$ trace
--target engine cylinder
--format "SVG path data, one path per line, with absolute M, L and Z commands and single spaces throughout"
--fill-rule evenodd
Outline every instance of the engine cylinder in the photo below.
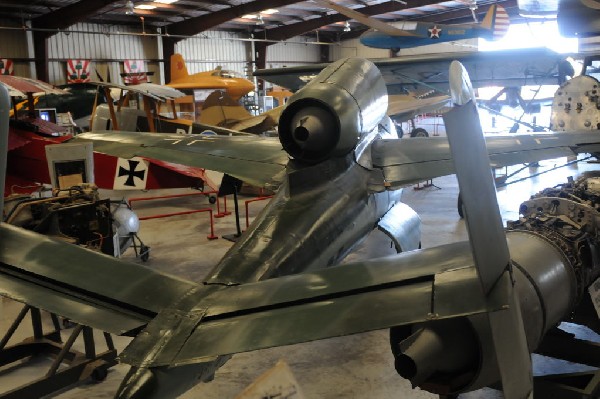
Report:
M 482 314 L 459 319 L 449 320 L 444 328 L 440 328 L 439 320 L 406 327 L 392 328 L 390 337 L 392 348 L 396 361 L 396 368 L 400 375 L 411 380 L 413 385 L 437 394 L 453 394 L 478 389 L 500 380 L 487 314 Z M 546 238 L 529 231 L 507 231 L 507 239 L 514 267 L 513 272 L 529 349 L 533 351 L 539 345 L 544 334 L 563 319 L 574 306 L 574 301 L 577 296 L 577 283 L 573 267 L 558 247 Z M 470 328 L 465 327 L 464 322 L 469 324 Z
M 356 147 L 361 137 L 375 129 L 387 110 L 387 92 L 385 83 L 378 69 L 372 62 L 362 59 L 344 59 L 331 64 L 303 88 L 291 97 L 279 120 L 279 137 L 284 149 L 294 158 L 303 162 L 314 164 L 332 157 L 345 156 Z

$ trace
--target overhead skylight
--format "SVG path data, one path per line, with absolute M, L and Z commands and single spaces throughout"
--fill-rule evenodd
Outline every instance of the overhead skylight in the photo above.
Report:
M 502 39 L 494 41 L 490 41 L 483 39 L 479 39 L 478 47 L 480 51 L 489 51 L 509 49 L 540 47 L 547 47 L 559 53 L 574 53 L 578 51 L 578 39 L 574 38 L 563 38 L 559 33 L 556 21 L 548 21 L 544 22 L 532 22 L 524 24 L 511 24 L 506 35 Z

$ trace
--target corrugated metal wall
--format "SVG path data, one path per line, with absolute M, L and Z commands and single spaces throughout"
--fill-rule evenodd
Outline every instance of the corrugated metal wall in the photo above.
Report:
M 30 63 L 27 61 L 17 61 L 17 59 L 25 59 L 29 58 L 26 31 L 18 29 L 20 30 L 0 30 L 0 58 L 14 59 L 14 74 L 20 76 L 31 77 Z M 0 25 L 7 27 L 19 27 L 14 21 L 0 20 Z
M 221 66 L 225 69 L 235 71 L 245 76 L 247 75 L 251 53 L 251 43 L 248 41 L 240 41 L 240 34 L 218 31 L 207 31 L 192 38 L 182 40 L 176 44 L 175 51 L 182 54 L 190 74 L 214 69 L 218 66 Z
M 147 70 L 154 72 L 153 82 L 160 83 L 160 71 L 158 38 L 147 29 L 148 36 L 138 35 L 140 28 L 121 26 L 78 23 L 67 30 L 51 36 L 48 40 L 48 49 L 49 63 L 48 70 L 50 84 L 66 84 L 67 59 L 92 59 L 91 71 L 92 79 L 97 80 L 96 69 L 104 80 L 109 74 L 111 81 L 122 83 L 120 73 L 123 72 L 123 61 L 127 59 L 141 59 L 150 60 L 147 64 Z M 192 38 L 178 42 L 175 50 L 183 55 L 190 73 L 194 73 L 213 69 L 219 66 L 249 76 L 252 65 L 252 42 L 235 33 L 218 31 L 207 31 Z M 267 52 L 267 67 L 292 66 L 320 62 L 320 46 L 310 43 L 310 39 L 295 38 L 291 41 L 269 45 Z M 32 34 L 22 30 L 0 29 L 0 58 L 23 59 L 15 64 L 15 74 L 22 76 L 32 76 L 30 63 L 26 60 L 34 55 L 29 53 L 27 36 Z M 20 26 L 12 21 L 0 21 L 1 27 Z
M 195 37 L 183 40 L 176 45 L 176 52 L 183 54 L 189 73 L 194 73 L 213 69 L 220 65 L 225 69 L 233 70 L 247 76 L 252 60 L 252 42 L 246 40 L 239 34 L 217 31 L 207 31 Z M 319 46 L 310 43 L 300 38 L 296 38 L 291 41 L 274 44 L 267 47 L 267 68 L 275 68 L 285 66 L 301 65 L 319 62 L 320 54 Z
M 310 44 L 310 41 L 315 39 L 307 39 L 298 37 L 288 41 L 271 45 L 267 47 L 267 57 L 266 64 L 267 68 L 278 68 L 286 66 L 288 67 L 320 62 L 320 45 Z
M 109 72 L 111 81 L 122 83 L 120 74 L 123 70 L 123 61 L 127 59 L 138 59 L 155 60 L 147 64 L 148 70 L 158 73 L 159 67 L 157 62 L 158 56 L 157 38 L 153 36 L 132 35 L 126 33 L 137 33 L 129 27 L 78 23 L 70 27 L 68 31 L 56 34 L 48 39 L 49 75 L 50 82 L 56 84 L 66 84 L 66 59 L 93 59 L 91 70 L 93 79 L 97 78 L 93 69 L 97 69 L 104 80 Z

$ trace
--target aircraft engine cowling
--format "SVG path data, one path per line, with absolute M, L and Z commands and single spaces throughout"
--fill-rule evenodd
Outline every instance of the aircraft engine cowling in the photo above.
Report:
M 317 163 L 332 157 L 343 157 L 355 148 L 363 136 L 375 129 L 387 110 L 387 92 L 385 83 L 378 69 L 372 62 L 362 59 L 344 59 L 331 64 L 302 89 L 293 95 L 281 115 L 279 123 L 279 137 L 284 149 L 295 159 L 312 164 Z
M 563 320 L 576 319 L 579 312 L 585 313 L 585 298 L 589 298 L 586 289 L 600 277 L 600 213 L 597 209 L 600 204 L 600 173 L 588 173 L 573 181 L 540 191 L 519 206 L 519 220 L 507 222 L 506 236 L 513 265 L 513 276 L 521 310 L 529 352 L 534 351 L 539 345 L 546 332 Z M 390 340 L 396 368 L 399 374 L 411 380 L 414 385 L 435 393 L 448 395 L 476 389 L 492 384 L 500 379 L 487 315 L 481 314 L 460 318 L 434 321 L 406 326 L 394 327 L 391 331 Z
M 485 313 L 461 318 L 440 320 L 393 328 L 390 333 L 391 348 L 395 358 L 395 368 L 400 375 L 410 380 L 413 385 L 436 394 L 456 394 L 488 386 L 500 380 L 489 324 Z M 514 266 L 513 270 L 530 353 L 537 348 L 546 332 L 568 314 L 577 298 L 577 286 L 573 265 L 552 241 L 532 232 L 519 230 L 507 232 L 507 239 Z

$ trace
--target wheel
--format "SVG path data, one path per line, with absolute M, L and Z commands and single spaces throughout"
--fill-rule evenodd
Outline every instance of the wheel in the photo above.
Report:
M 421 128 L 415 128 L 411 133 L 411 137 L 429 137 L 429 135 L 427 131 L 425 129 Z
M 101 366 L 96 368 L 92 371 L 91 378 L 92 380 L 96 382 L 100 382 L 106 379 L 108 372 L 107 368 L 105 366 Z
M 64 329 L 68 329 L 72 328 L 76 326 L 76 323 L 72 322 L 70 319 L 66 318 L 62 318 L 62 325 Z
M 211 204 L 215 204 L 217 200 L 216 196 L 209 196 L 209 203 Z
M 150 252 L 150 248 L 144 245 L 141 245 L 140 250 L 140 257 L 143 262 L 147 262 L 149 258 Z
M 402 125 L 400 122 L 399 124 L 395 124 L 396 130 L 398 137 L 398 138 L 402 138 L 404 134 L 403 130 Z
M 457 210 L 460 217 L 460 218 L 464 218 L 464 211 L 462 198 L 460 194 L 461 193 L 459 193 L 457 201 Z

